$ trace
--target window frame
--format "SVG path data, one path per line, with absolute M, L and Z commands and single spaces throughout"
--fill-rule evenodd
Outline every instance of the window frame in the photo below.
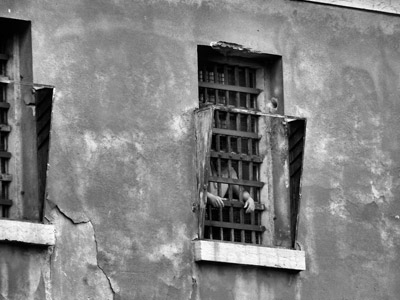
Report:
M 0 78 L 0 83 L 5 94 L 0 110 L 6 117 L 0 127 L 6 128 L 8 132 L 6 145 L 0 155 L 7 155 L 6 169 L 1 171 L 0 181 L 4 190 L 4 181 L 7 180 L 8 192 L 0 195 L 0 218 L 38 222 L 43 222 L 43 215 L 49 146 L 49 140 L 53 90 L 53 86 L 33 84 L 31 32 L 31 23 L 28 21 L 0 18 L 0 34 L 3 42 L 7 46 L 2 50 L 7 53 L 0 53 L 0 59 L 4 62 L 5 72 Z
M 260 134 L 264 144 L 269 146 L 273 135 L 272 125 L 280 127 L 281 134 L 279 138 L 283 139 L 275 144 L 279 145 L 286 137 L 286 142 L 281 145 L 283 151 L 288 151 L 285 166 L 279 167 L 281 176 L 286 176 L 283 189 L 287 194 L 284 208 L 287 219 L 286 225 L 293 229 L 288 233 L 292 241 L 288 244 L 276 244 L 276 237 L 283 230 L 276 230 L 273 225 L 277 208 L 276 193 L 273 192 L 277 185 L 272 179 L 277 174 L 268 174 L 265 178 L 265 192 L 267 196 L 262 197 L 260 204 L 265 206 L 267 212 L 263 213 L 262 225 L 268 228 L 262 236 L 262 245 L 246 244 L 215 240 L 204 239 L 204 229 L 207 201 L 207 195 L 209 175 L 209 169 L 214 112 L 222 108 L 217 105 L 210 105 L 196 110 L 195 117 L 197 178 L 198 206 L 198 240 L 194 241 L 195 253 L 195 261 L 212 261 L 273 267 L 296 270 L 305 270 L 305 252 L 300 250 L 293 250 L 297 236 L 298 213 L 294 216 L 290 216 L 291 198 L 291 192 L 288 187 L 290 161 L 289 154 L 289 144 L 288 127 L 290 122 L 302 122 L 304 134 L 302 138 L 304 147 L 306 119 L 276 114 L 277 109 L 271 108 L 266 100 L 272 98 L 271 91 L 280 91 L 281 104 L 279 108 L 279 113 L 283 113 L 283 88 L 281 59 L 271 65 L 270 55 L 255 53 L 249 53 L 245 51 L 244 56 L 245 66 L 257 66 L 257 80 L 265 87 L 260 89 L 258 100 L 261 104 L 259 109 L 267 110 L 266 114 L 256 109 L 250 111 L 237 108 L 229 108 L 230 112 L 252 114 L 263 120 L 263 124 L 260 128 Z M 278 162 L 280 153 L 273 153 L 274 149 L 266 147 L 262 164 L 266 167 L 264 171 L 269 172 L 273 167 L 275 158 Z M 237 63 L 241 61 L 243 53 L 234 49 L 228 54 L 224 45 L 224 61 Z M 297 202 L 296 210 L 298 209 L 301 196 L 301 175 L 300 177 Z M 252 253 L 259 258 L 246 258 L 246 253 Z M 260 66 L 260 60 L 267 58 L 268 63 Z M 263 256 L 272 256 L 272 261 L 263 259 Z M 256 64 L 249 62 L 249 58 L 256 58 Z M 282 264 L 281 259 L 289 263 Z M 222 60 L 213 58 L 218 63 Z M 304 156 L 302 152 L 301 162 Z M 302 173 L 302 162 L 300 173 Z M 232 255 L 227 255 L 227 251 Z

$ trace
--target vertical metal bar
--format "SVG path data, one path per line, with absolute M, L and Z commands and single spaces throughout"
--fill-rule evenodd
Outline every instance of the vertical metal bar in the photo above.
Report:
M 222 177 L 221 164 L 221 160 L 218 156 L 217 161 L 217 175 L 218 177 Z M 221 150 L 220 135 L 216 135 L 216 148 L 219 153 Z M 222 197 L 225 195 L 221 195 L 221 183 L 217 183 L 217 192 L 218 196 Z M 224 208 L 219 208 L 219 221 L 223 221 L 222 215 L 222 209 Z M 222 241 L 223 237 L 223 228 L 221 227 L 219 228 L 220 232 L 220 238 Z M 219 121 L 219 114 L 217 118 Z
M 221 158 L 218 157 L 217 159 L 218 171 L 218 177 L 223 177 L 222 175 L 221 162 Z M 223 207 L 220 207 L 219 210 L 219 221 L 223 222 Z M 225 195 L 222 195 L 222 190 L 221 183 L 218 183 L 218 196 L 223 197 L 225 197 Z M 223 229 L 224 228 L 220 227 L 220 239 L 223 240 Z
M 228 70 L 227 65 L 223 65 L 224 79 L 224 83 L 222 84 L 229 84 L 228 79 L 229 78 L 228 75 Z M 229 96 L 229 91 L 226 90 L 225 93 L 225 105 L 228 106 L 229 106 L 230 101 Z
M 214 127 L 218 128 L 221 128 L 220 115 L 220 111 L 216 110 L 215 111 L 215 124 L 216 126 Z
M 242 162 L 240 159 L 238 162 L 238 179 L 242 180 Z M 243 188 L 240 184 L 239 186 L 239 196 L 238 194 L 239 200 L 242 204 L 243 202 Z M 237 140 L 238 145 L 239 153 L 242 153 L 242 140 L 239 136 Z M 244 222 L 244 210 L 242 207 L 240 210 L 240 223 L 243 224 Z M 237 114 L 237 130 L 240 130 L 240 114 Z M 241 242 L 245 242 L 245 231 L 243 230 L 241 230 Z
M 212 220 L 212 209 L 211 205 L 208 205 L 209 220 Z M 213 232 L 212 228 L 214 227 L 210 226 L 209 227 L 209 235 L 211 240 L 213 240 Z
M 241 119 L 240 121 L 241 114 L 237 113 L 239 114 L 236 114 L 236 130 L 239 131 L 240 131 L 241 123 L 240 125 L 241 121 Z M 239 148 L 240 150 L 241 152 L 241 148 Z
M 233 199 L 233 192 L 232 185 L 229 184 L 228 187 L 228 195 L 229 201 L 232 201 Z M 229 208 L 229 222 L 232 223 L 233 223 L 234 220 L 233 215 L 234 214 L 233 210 L 233 206 L 231 205 Z M 231 136 L 228 136 L 227 139 L 227 152 L 230 153 L 232 152 L 231 145 Z M 231 159 L 228 159 L 228 177 L 231 178 L 232 178 L 231 170 L 232 166 L 232 162 Z M 234 230 L 232 227 L 230 230 L 230 241 L 234 241 Z M 227 121 L 230 118 L 229 113 L 227 113 Z M 228 128 L 230 128 L 229 125 Z
M 234 80 L 235 86 L 239 86 L 239 71 L 238 67 L 234 67 Z M 240 93 L 238 92 L 235 93 L 236 97 L 236 107 L 240 108 Z
M 212 83 L 219 83 L 218 80 L 218 75 L 217 66 L 215 63 L 213 67 L 214 77 L 214 82 Z
M 245 68 L 245 85 L 246 87 L 250 87 L 249 69 L 250 68 Z M 250 94 L 246 93 L 246 108 L 249 109 L 250 107 Z
M 228 69 L 227 65 L 223 65 L 224 73 L 225 81 L 224 85 L 225 84 L 229 85 Z

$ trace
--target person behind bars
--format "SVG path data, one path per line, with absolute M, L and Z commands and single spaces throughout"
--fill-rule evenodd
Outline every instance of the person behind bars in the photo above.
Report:
M 207 203 L 212 205 L 213 207 L 217 207 L 221 208 L 224 207 L 223 200 L 227 200 L 225 197 L 228 192 L 229 188 L 228 184 L 221 183 L 219 194 L 218 191 L 218 183 L 214 182 L 209 182 L 207 196 Z M 244 208 L 246 213 L 250 213 L 254 211 L 255 207 L 254 201 L 248 192 L 244 190 L 242 193 L 242 198 L 245 202 Z M 235 169 L 231 167 L 228 170 L 228 165 L 225 163 L 221 163 L 221 173 L 220 177 L 227 178 L 238 179 Z M 233 195 L 240 199 L 240 189 L 238 185 L 231 185 L 232 187 Z M 211 176 L 216 177 L 219 175 L 215 167 L 213 162 L 211 162 Z

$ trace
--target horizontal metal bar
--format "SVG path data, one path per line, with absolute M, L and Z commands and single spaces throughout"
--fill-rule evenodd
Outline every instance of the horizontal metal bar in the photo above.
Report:
M 208 226 L 224 228 L 236 229 L 241 230 L 247 230 L 252 231 L 263 232 L 266 230 L 265 226 L 254 225 L 246 224 L 235 223 L 225 222 L 215 221 L 205 220 L 204 226 Z
M 11 127 L 9 125 L 1 124 L 0 125 L 0 131 L 3 132 L 9 132 L 11 131 Z
M 217 128 L 213 128 L 213 133 L 217 134 L 242 137 L 246 138 L 259 139 L 262 137 L 257 133 L 249 132 L 232 130 L 226 129 Z
M 11 153 L 6 151 L 0 151 L 0 158 L 11 158 Z
M 0 102 L 0 109 L 9 109 L 10 107 L 10 103 L 6 102 Z
M 12 200 L 8 199 L 0 199 L 0 205 L 8 206 L 12 206 L 13 202 Z
M 0 83 L 8 83 L 6 84 L 11 83 L 11 80 L 6 76 L 1 76 L 0 74 Z
M 233 207 L 242 208 L 244 207 L 244 203 L 243 203 L 238 200 L 231 200 L 233 201 L 227 200 L 223 200 L 224 206 L 225 207 Z M 264 211 L 265 209 L 265 205 L 257 202 L 255 202 L 255 210 Z
M 212 182 L 222 183 L 229 184 L 254 187 L 262 188 L 264 185 L 264 183 L 263 182 L 248 180 L 235 179 L 229 178 L 217 177 L 211 176 L 210 178 L 209 176 L 209 181 Z
M 243 86 L 228 85 L 215 83 L 205 82 L 199 82 L 199 87 L 209 88 L 221 90 L 226 90 L 230 91 L 239 92 L 257 95 L 261 93 L 261 90 L 256 88 L 242 87 Z
M 210 154 L 211 157 L 216 158 L 228 159 L 235 160 L 247 161 L 257 163 L 262 163 L 264 158 L 264 156 L 258 155 L 248 155 L 244 154 L 228 153 L 213 151 L 211 151 Z
M 12 181 L 12 175 L 8 174 L 0 174 L 0 181 Z
M 8 60 L 9 59 L 9 55 L 1 53 L 0 54 L 0 60 Z

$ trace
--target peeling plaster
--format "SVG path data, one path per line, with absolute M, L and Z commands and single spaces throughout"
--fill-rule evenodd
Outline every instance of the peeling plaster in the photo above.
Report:
M 54 299 L 64 299 L 68 295 L 68 299 L 110 299 L 115 299 L 116 294 L 111 280 L 99 263 L 97 258 L 98 254 L 98 243 L 96 237 L 94 226 L 90 220 L 85 222 L 81 221 L 76 221 L 67 215 L 56 205 L 52 212 L 51 217 L 52 222 L 56 225 L 57 231 L 57 241 L 55 249 L 51 258 L 51 267 L 52 285 L 56 284 L 60 280 L 69 282 L 65 285 L 63 290 L 59 291 L 57 286 L 55 291 L 53 291 Z M 104 288 L 105 281 L 108 288 L 108 293 Z M 93 270 L 91 266 L 96 266 L 98 272 Z M 69 291 L 65 290 L 68 286 L 72 289 Z M 67 259 L 69 264 L 65 264 Z

